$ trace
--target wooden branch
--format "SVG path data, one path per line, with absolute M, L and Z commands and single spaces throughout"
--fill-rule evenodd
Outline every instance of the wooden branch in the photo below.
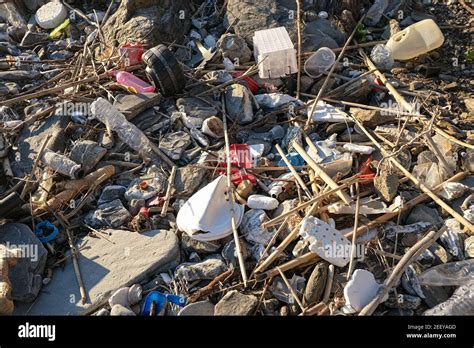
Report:
M 168 208 L 171 197 L 171 192 L 173 188 L 174 184 L 175 177 L 177 169 L 177 167 L 173 165 L 168 181 L 168 185 L 166 193 L 165 198 L 161 212 L 161 217 L 166 217 Z
M 282 158 L 282 159 L 289 169 L 293 176 L 306 194 L 307 196 L 311 198 L 312 196 L 311 192 L 309 190 L 306 186 L 304 182 L 301 178 L 298 173 L 286 157 L 286 156 L 279 145 L 277 144 L 276 143 L 275 147 Z

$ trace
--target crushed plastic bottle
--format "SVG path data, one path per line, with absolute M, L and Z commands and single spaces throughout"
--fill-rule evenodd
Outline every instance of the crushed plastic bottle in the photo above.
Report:
M 83 177 L 84 173 L 80 165 L 63 155 L 54 152 L 47 149 L 43 154 L 41 160 L 46 165 L 54 171 L 64 175 L 68 176 L 73 179 L 78 179 Z
M 453 295 L 447 300 L 430 309 L 426 310 L 422 315 L 429 316 L 435 315 L 438 316 L 444 315 L 442 316 L 467 315 L 474 315 L 474 280 L 471 280 L 454 291 Z
M 370 56 L 375 65 L 379 68 L 383 70 L 389 70 L 393 67 L 394 61 L 394 59 L 391 52 L 389 48 L 388 49 L 385 45 L 379 44 L 372 49 L 371 54 Z
M 100 97 L 91 104 L 91 110 L 93 117 L 105 124 L 108 130 L 115 131 L 120 139 L 134 150 L 143 156 L 151 157 L 153 156 L 152 147 L 150 141 L 142 131 L 134 125 L 126 120 L 125 116 L 116 109 L 113 105 L 103 98 Z
M 458 286 L 474 280 L 474 259 L 467 260 L 442 264 L 431 268 L 422 273 L 418 276 L 419 280 L 422 285 L 443 286 Z
M 375 0 L 373 5 L 368 10 L 366 15 L 365 22 L 367 25 L 372 26 L 376 25 L 380 20 L 385 10 L 388 6 L 390 1 L 386 0 Z

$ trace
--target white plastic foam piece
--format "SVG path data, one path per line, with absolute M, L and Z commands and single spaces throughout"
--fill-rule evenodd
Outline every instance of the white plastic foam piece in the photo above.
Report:
M 221 239 L 232 234 L 231 219 L 231 204 L 230 200 L 226 200 L 226 177 L 222 175 L 201 189 L 189 198 L 179 211 L 177 217 L 177 225 L 180 230 L 188 234 L 190 237 L 199 241 L 211 241 Z M 244 209 L 242 205 L 235 203 L 234 206 L 235 220 L 238 228 L 242 220 Z
M 343 148 L 350 152 L 357 153 L 366 154 L 370 154 L 376 149 L 370 146 L 360 145 L 348 143 L 347 143 L 345 144 L 344 144 Z
M 254 50 L 254 55 L 259 67 L 259 78 L 277 78 L 292 74 L 297 72 L 297 68 L 296 51 L 287 31 L 285 27 L 279 27 L 265 30 L 256 31 L 253 38 Z
M 377 283 L 372 273 L 368 271 L 361 269 L 356 269 L 353 274 L 351 278 L 344 288 L 344 294 L 346 305 L 348 305 L 358 312 L 362 310 L 376 295 L 381 285 Z
M 67 17 L 67 10 L 65 6 L 59 1 L 52 1 L 40 7 L 37 11 L 35 16 L 37 24 L 44 29 L 53 29 L 60 25 Z
M 352 122 L 352 119 L 344 112 L 330 104 L 326 103 L 323 101 L 318 101 L 317 105 L 312 116 L 312 122 L 328 122 L 333 123 Z M 307 108 L 308 118 L 311 111 L 311 107 Z
M 321 220 L 312 216 L 307 216 L 302 222 L 299 233 L 302 238 L 309 244 L 309 250 L 315 253 L 327 261 L 339 267 L 343 267 L 346 266 L 350 259 L 351 249 L 351 244 L 348 239 L 332 226 Z
M 273 210 L 277 208 L 279 204 L 278 200 L 272 197 L 270 197 L 262 195 L 254 194 L 255 195 L 250 195 L 247 200 L 247 206 L 252 209 L 254 209 Z

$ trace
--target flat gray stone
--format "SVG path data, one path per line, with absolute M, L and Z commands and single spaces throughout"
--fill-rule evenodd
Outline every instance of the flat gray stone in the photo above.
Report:
M 252 295 L 247 295 L 240 293 L 236 290 L 231 290 L 223 296 L 221 300 L 216 304 L 215 309 L 215 315 L 230 315 L 243 316 L 252 314 L 254 310 L 258 303 L 258 299 Z
M 86 290 L 89 298 L 84 306 L 80 302 L 80 295 L 71 259 L 68 260 L 62 269 L 58 269 L 54 272 L 51 282 L 45 286 L 28 314 L 33 315 L 78 315 L 86 311 L 92 311 L 105 301 L 117 289 L 145 281 L 154 274 L 167 271 L 177 266 L 180 257 L 178 239 L 173 232 L 164 230 L 154 230 L 141 233 L 108 229 L 111 234 L 108 238 L 113 244 L 102 238 L 85 237 L 82 241 L 87 243 L 79 258 L 79 265 Z M 28 311 L 28 306 L 17 306 L 14 314 L 23 315 Z
M 139 114 L 147 109 L 159 104 L 161 100 L 161 95 L 156 93 L 145 93 L 141 94 L 121 94 L 117 96 L 113 104 L 119 111 L 125 115 L 126 119 L 130 121 L 130 120 L 134 118 Z
M 201 301 L 193 303 L 190 304 L 183 308 L 178 314 L 178 316 L 212 316 L 214 315 L 215 307 L 213 304 L 206 300 L 205 301 Z
M 51 137 L 47 144 L 47 148 L 52 151 L 61 153 L 64 151 L 66 142 L 64 131 L 70 119 L 69 117 L 65 116 L 54 115 L 41 122 L 32 125 L 24 129 L 20 134 L 18 142 L 19 161 L 16 161 L 17 157 L 13 151 L 10 152 L 10 160 L 11 166 L 14 176 L 23 177 L 30 173 L 35 159 L 40 149 L 43 142 L 49 134 Z
M 19 248 L 22 250 L 21 256 L 18 258 L 17 265 L 10 269 L 9 276 L 12 286 L 12 299 L 17 301 L 30 302 L 34 300 L 40 291 L 42 283 L 42 276 L 46 263 L 47 255 L 47 251 L 43 245 L 27 225 L 18 223 L 10 223 L 0 226 L 0 244 L 6 244 L 10 249 Z

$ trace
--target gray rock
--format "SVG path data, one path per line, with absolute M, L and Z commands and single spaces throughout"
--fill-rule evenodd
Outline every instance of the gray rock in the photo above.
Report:
M 92 315 L 96 316 L 108 316 L 110 315 L 110 311 L 105 308 L 101 308 L 101 309 L 97 311 L 97 312 Z
M 216 102 L 209 100 L 206 103 L 206 99 L 202 99 L 194 97 L 185 97 L 177 99 L 176 105 L 180 112 L 183 112 L 194 117 L 205 119 L 220 114 L 219 110 L 217 106 L 220 107 L 220 102 Z M 216 107 L 212 106 L 216 105 Z
M 474 258 L 474 236 L 469 236 L 471 237 L 466 238 L 464 242 L 464 246 L 465 256 L 467 257 Z
M 228 58 L 234 63 L 237 58 L 239 64 L 249 62 L 251 59 L 252 52 L 250 50 L 244 38 L 243 38 L 238 35 L 229 33 L 222 36 L 218 41 L 217 46 L 221 53 L 223 57 Z
M 216 304 L 215 309 L 215 315 L 230 315 L 243 316 L 252 314 L 258 304 L 258 300 L 255 296 L 251 295 L 246 295 L 241 293 L 236 290 L 231 290 L 224 295 L 220 301 Z
M 22 250 L 21 257 L 18 258 L 17 265 L 10 269 L 9 275 L 12 286 L 12 299 L 17 301 L 30 302 L 36 298 L 42 286 L 42 276 L 46 263 L 47 255 L 47 251 L 42 244 L 28 226 L 20 223 L 9 223 L 0 226 L 0 243 L 5 245 L 10 248 L 19 248 Z
M 394 293 L 390 293 L 388 300 L 384 303 L 385 306 L 389 308 L 397 308 L 404 309 L 413 310 L 417 309 L 420 305 L 422 300 L 419 297 L 411 295 L 403 294 L 399 294 L 396 297 Z
M 425 205 L 420 204 L 416 206 L 412 209 L 407 217 L 406 222 L 408 224 L 419 222 L 427 222 L 431 224 L 435 225 L 443 221 L 439 215 L 436 209 L 430 208 Z
M 65 116 L 59 116 L 55 115 L 47 118 L 43 121 L 23 129 L 19 137 L 17 144 L 19 149 L 17 152 L 21 153 L 17 162 L 15 153 L 10 152 L 10 162 L 14 176 L 23 177 L 31 172 L 34 161 L 45 138 L 49 135 L 52 135 L 47 145 L 48 149 L 55 152 L 61 153 L 64 151 L 66 142 L 64 131 L 69 121 L 69 117 Z
M 37 79 L 41 76 L 40 72 L 35 71 L 17 70 L 11 70 L 9 71 L 0 71 L 0 80 L 19 82 L 20 81 L 29 81 Z
M 250 123 L 253 119 L 253 100 L 251 99 L 250 92 L 247 87 L 243 85 L 238 83 L 234 83 L 225 89 L 225 94 L 226 110 L 228 114 L 231 119 L 239 124 L 243 124 Z
M 107 240 L 90 236 L 85 237 L 82 241 L 87 247 L 81 250 L 79 265 L 85 287 L 88 293 L 89 299 L 85 305 L 81 304 L 79 290 L 75 276 L 71 259 L 67 260 L 64 267 L 55 271 L 50 283 L 44 287 L 44 291 L 38 297 L 28 313 L 32 315 L 77 315 L 87 310 L 92 311 L 98 307 L 117 289 L 139 283 L 158 273 L 167 271 L 175 267 L 180 260 L 178 239 L 173 232 L 164 230 L 154 230 L 138 233 L 119 230 L 106 230 L 107 233 L 111 233 Z M 15 314 L 25 314 L 31 305 L 26 306 L 16 306 Z
M 104 203 L 98 206 L 97 209 L 90 214 L 85 218 L 86 223 L 94 227 L 108 227 L 117 228 L 127 224 L 131 220 L 131 216 L 127 209 L 123 205 L 119 198 L 110 202 Z
M 189 134 L 182 131 L 178 131 L 178 132 L 166 134 L 161 140 L 159 146 L 160 149 L 173 160 L 177 160 L 180 159 L 184 151 L 191 143 L 191 139 Z
M 213 304 L 206 300 L 205 301 L 201 301 L 189 304 L 179 311 L 178 316 L 212 316 L 214 315 L 215 307 Z
M 222 252 L 222 256 L 226 261 L 227 263 L 232 264 L 235 266 L 239 265 L 238 264 L 238 256 L 235 245 L 235 241 L 231 240 L 223 247 Z M 240 242 L 243 259 L 245 260 L 248 258 L 249 254 L 248 248 L 246 243 L 242 241 Z
M 143 292 L 143 290 L 140 284 L 135 284 L 131 286 L 128 291 L 128 302 L 132 305 L 134 305 L 140 302 L 142 298 Z
M 121 2 L 119 7 L 111 17 L 107 21 L 102 29 L 107 42 L 112 42 L 116 39 L 121 45 L 127 41 L 139 41 L 144 45 L 151 47 L 163 42 L 172 42 L 176 41 L 181 42 L 182 38 L 186 35 L 190 27 L 192 13 L 189 1 L 179 0 L 127 0 Z
M 378 110 L 369 110 L 357 108 L 350 108 L 350 112 L 354 117 L 365 125 L 371 128 L 375 128 L 376 126 L 385 124 L 393 122 L 393 115 L 388 113 L 383 113 Z
M 110 315 L 113 316 L 136 316 L 136 314 L 129 308 L 119 304 L 115 304 L 111 309 Z
M 274 231 L 271 232 L 261 227 L 262 223 L 269 220 L 267 215 L 264 210 L 258 209 L 251 209 L 244 214 L 240 227 L 240 231 L 244 234 L 244 237 L 248 242 L 253 243 L 267 245 L 274 233 Z
M 159 104 L 161 100 L 161 95 L 156 93 L 144 93 L 142 94 L 120 94 L 114 98 L 116 98 L 113 104 L 120 112 L 124 114 L 127 120 L 131 120 L 141 113 L 147 109 Z
M 33 46 L 49 40 L 49 36 L 48 33 L 37 32 L 27 31 L 24 36 L 20 44 L 20 45 L 24 47 Z
M 109 185 L 111 186 L 106 186 L 102 191 L 101 195 L 97 203 L 100 205 L 107 202 L 110 202 L 117 199 L 121 199 L 123 198 L 126 191 L 126 187 L 119 185 Z
M 84 140 L 79 142 L 78 142 L 72 147 L 70 155 L 70 159 L 77 163 L 81 164 L 85 174 L 91 173 L 97 164 L 108 151 L 96 142 L 88 140 Z
M 116 305 L 120 305 L 126 307 L 130 307 L 130 303 L 128 299 L 129 287 L 122 287 L 114 292 L 111 296 L 108 301 L 109 305 L 112 307 Z
M 397 196 L 398 192 L 399 181 L 397 173 L 393 172 L 390 172 L 386 170 L 381 170 L 379 174 L 375 177 L 374 182 L 374 186 L 376 191 L 385 202 L 390 202 Z
M 213 279 L 222 273 L 226 271 L 227 267 L 220 255 L 211 255 L 203 261 L 198 263 L 184 263 L 178 266 L 175 272 L 175 277 L 181 280 L 188 282 L 192 282 L 198 280 Z
M 203 181 L 204 178 L 206 178 L 208 171 L 202 168 L 191 166 L 185 166 L 187 167 L 182 167 L 177 170 L 175 179 L 174 183 L 176 191 L 176 195 L 180 197 L 188 197 L 195 193 Z
M 338 28 L 334 26 L 330 20 L 318 18 L 316 20 L 306 24 L 304 28 L 304 32 L 305 36 L 311 35 L 315 35 L 326 36 L 336 42 L 336 47 L 339 45 L 343 45 L 345 40 L 345 35 Z M 325 46 L 331 48 L 336 48 L 334 47 Z
M 320 262 L 316 264 L 316 265 L 308 280 L 304 293 L 303 301 L 303 305 L 306 306 L 317 303 L 321 300 L 325 289 L 328 271 L 328 262 Z
M 217 252 L 222 246 L 216 243 L 202 241 L 198 241 L 190 237 L 186 234 L 182 234 L 181 239 L 181 243 L 182 249 L 188 252 L 196 252 L 200 254 L 209 254 Z
M 23 0 L 23 2 L 28 10 L 32 12 L 35 12 L 40 6 L 44 5 L 47 1 L 45 0 Z M 35 17 L 33 16 L 32 16 L 33 18 Z

